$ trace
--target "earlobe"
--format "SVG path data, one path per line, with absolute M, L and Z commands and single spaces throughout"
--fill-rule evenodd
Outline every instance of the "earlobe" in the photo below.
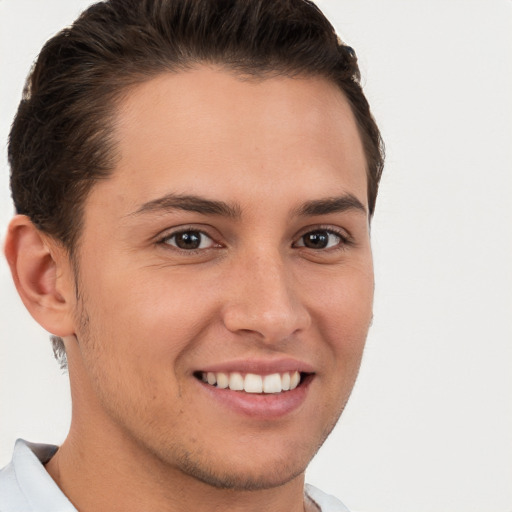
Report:
M 37 229 L 26 215 L 17 215 L 12 220 L 8 229 L 5 246 L 5 254 L 18 292 L 25 306 L 36 321 L 49 332 L 58 336 L 65 336 L 73 334 L 74 330 L 73 321 L 73 309 L 74 299 L 72 274 L 65 249 Z

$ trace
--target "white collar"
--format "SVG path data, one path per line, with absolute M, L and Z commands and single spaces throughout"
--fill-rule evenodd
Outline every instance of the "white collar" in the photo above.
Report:
M 38 444 L 30 443 L 18 438 L 15 445 L 12 462 L 13 469 L 16 477 L 16 480 L 20 490 L 32 509 L 38 512 L 78 512 L 63 493 L 45 469 L 44 465 L 54 455 L 58 448 L 52 445 Z

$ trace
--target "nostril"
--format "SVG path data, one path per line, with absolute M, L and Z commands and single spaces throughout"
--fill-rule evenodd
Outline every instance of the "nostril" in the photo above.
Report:
M 225 326 L 229 331 L 245 335 L 255 334 L 266 343 L 274 343 L 284 341 L 299 332 L 306 330 L 309 326 L 311 321 L 308 311 L 300 305 L 284 309 L 277 306 L 268 312 L 268 305 L 264 308 L 258 308 L 258 304 L 251 304 L 245 305 L 239 304 L 232 306 L 229 310 L 225 311 L 223 321 Z

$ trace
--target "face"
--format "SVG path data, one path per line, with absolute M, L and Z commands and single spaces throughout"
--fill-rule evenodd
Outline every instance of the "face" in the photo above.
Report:
M 243 80 L 220 70 L 201 68 L 188 72 L 162 75 L 130 91 L 121 104 L 116 126 L 119 160 L 112 177 L 95 185 L 85 204 L 84 228 L 78 254 L 80 300 L 76 305 L 76 346 L 68 353 L 76 409 L 85 411 L 78 420 L 91 436 L 107 436 L 130 454 L 139 449 L 147 460 L 215 486 L 252 489 L 278 486 L 301 474 L 338 419 L 353 387 L 372 314 L 373 278 L 367 209 L 365 160 L 361 141 L 348 103 L 337 87 L 322 78 Z

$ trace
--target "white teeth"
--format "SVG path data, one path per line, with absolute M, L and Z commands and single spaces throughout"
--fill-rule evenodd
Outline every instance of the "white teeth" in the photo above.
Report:
M 291 375 L 290 386 L 290 390 L 292 390 L 296 388 L 300 382 L 300 373 L 297 371 L 296 371 Z
M 217 387 L 224 389 L 229 387 L 229 376 L 225 373 L 219 372 L 216 377 L 217 383 Z
M 229 379 L 229 388 L 232 390 L 238 391 L 242 391 L 244 388 L 244 380 L 241 374 L 236 372 L 234 372 L 230 374 Z
M 288 373 L 286 373 L 282 375 L 281 382 L 281 386 L 283 391 L 286 391 L 290 389 L 290 379 L 291 381 L 290 374 Z
M 240 372 L 223 373 L 225 372 L 201 372 L 201 380 L 204 382 L 222 389 L 228 388 L 235 391 L 241 391 L 258 394 L 263 393 L 272 394 L 295 389 L 299 384 L 301 380 L 301 374 L 297 371 L 294 372 L 276 373 L 268 375 L 261 375 L 249 373 L 245 374 L 245 378 Z
M 244 390 L 249 393 L 262 393 L 263 389 L 263 383 L 261 375 L 250 374 L 250 373 L 245 376 L 244 383 Z
M 266 393 L 278 393 L 283 390 L 282 383 L 281 375 L 277 373 L 265 376 L 263 380 L 263 391 Z

